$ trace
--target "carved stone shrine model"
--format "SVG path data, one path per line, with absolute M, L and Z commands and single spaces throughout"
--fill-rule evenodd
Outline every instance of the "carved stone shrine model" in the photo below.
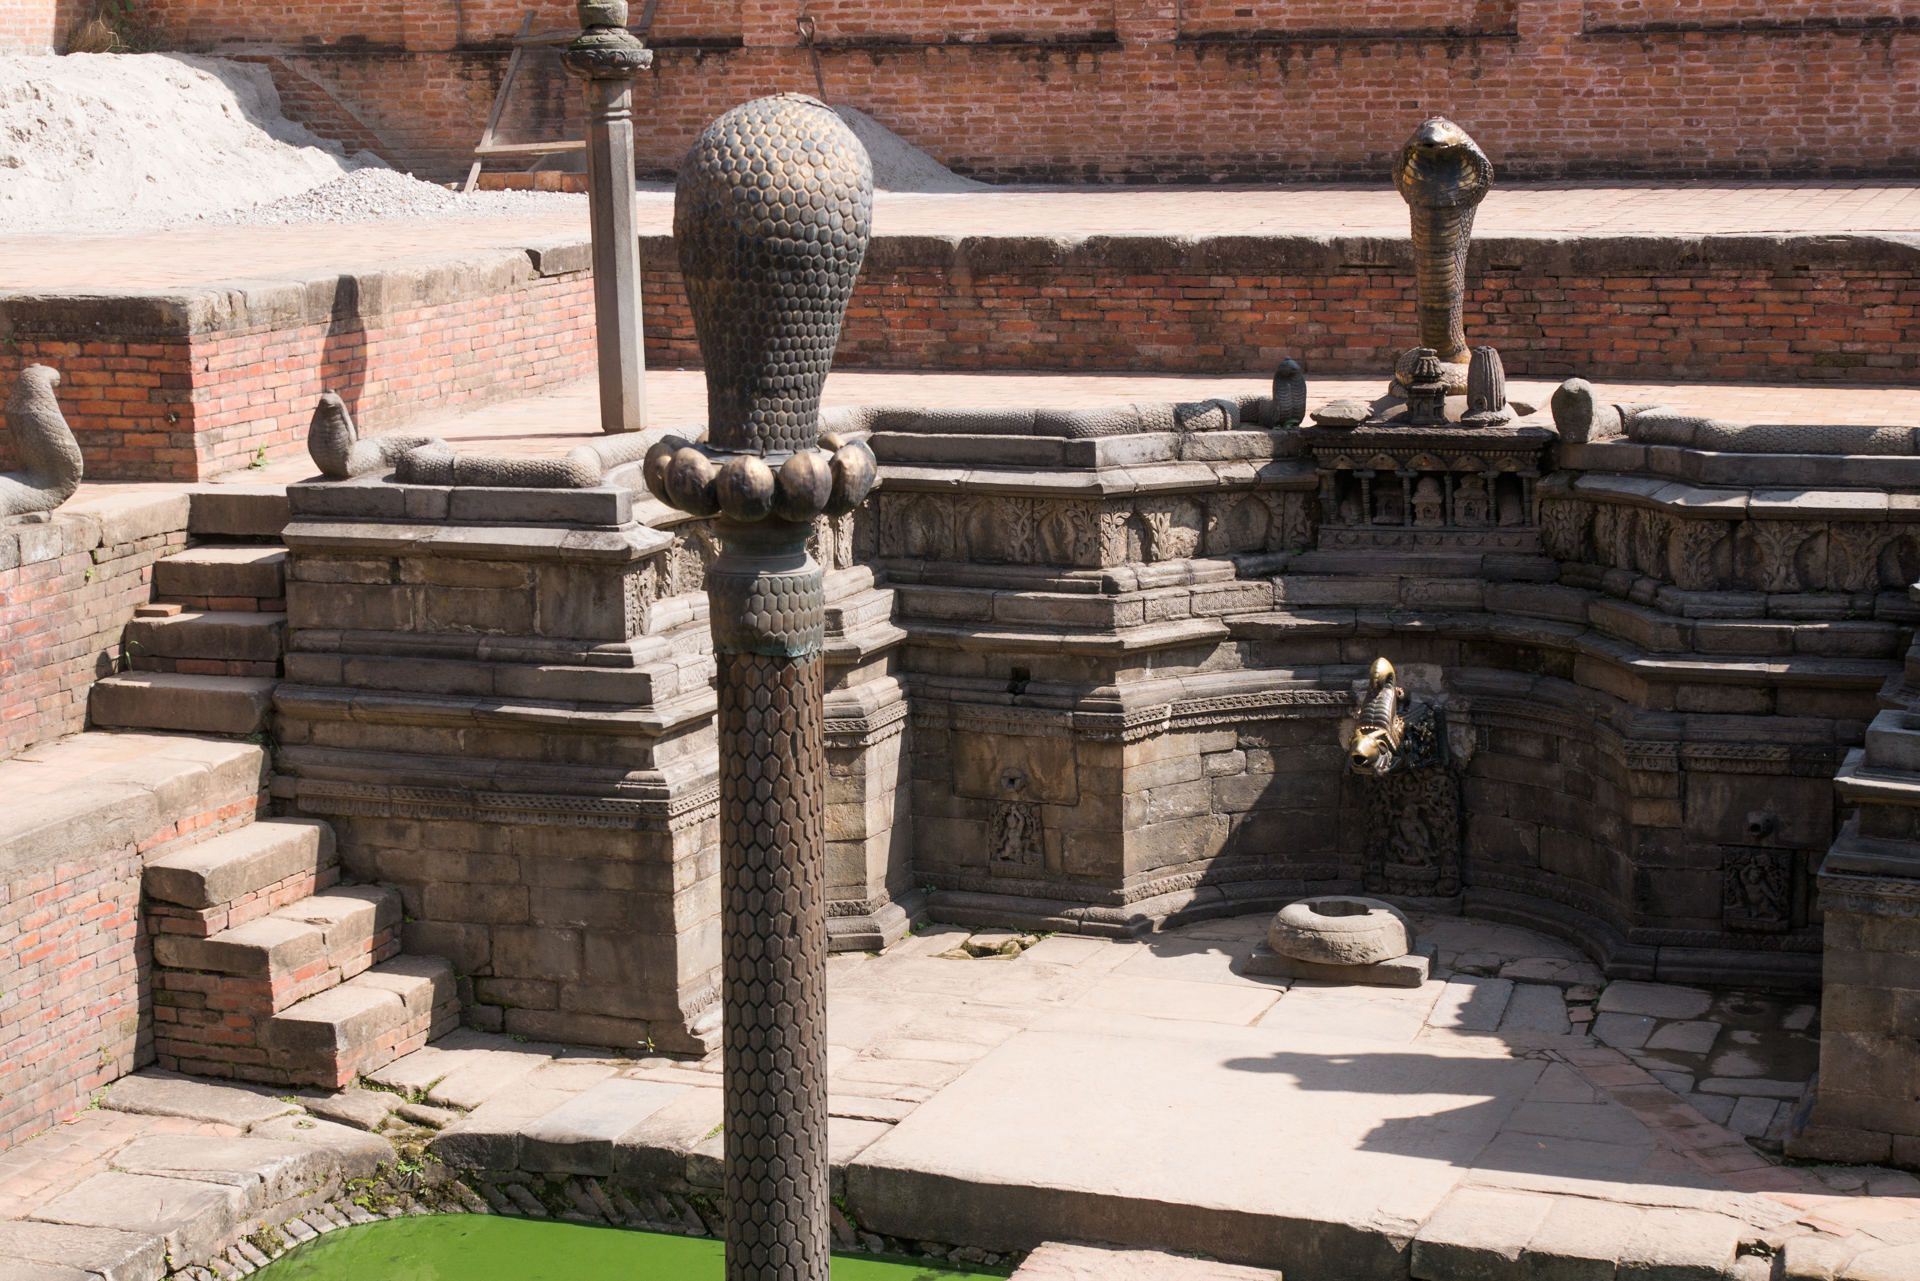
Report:
M 58 405 L 53 389 L 60 383 L 59 373 L 50 367 L 36 364 L 24 367 L 6 404 L 6 417 L 14 453 L 22 465 L 21 471 L 0 473 L 0 519 L 52 511 L 72 497 L 83 476 L 82 452 Z
M 1391 394 L 1404 396 L 1409 385 L 1412 362 L 1419 350 L 1428 348 L 1438 356 L 1450 395 L 1467 391 L 1468 353 L 1463 324 L 1466 266 L 1476 209 L 1491 188 L 1494 168 L 1466 131 L 1447 119 L 1436 117 L 1428 119 L 1403 145 L 1393 172 L 1395 186 L 1409 207 L 1415 266 L 1420 347 L 1401 356 Z
M 1444 709 L 1425 703 L 1410 703 L 1389 661 L 1382 657 L 1373 664 L 1367 694 L 1348 745 L 1350 770 L 1361 777 L 1365 838 L 1363 879 L 1368 890 L 1407 898 L 1449 899 L 1461 892 L 1461 855 L 1458 777 L 1450 759 Z
M 878 471 L 866 443 L 818 436 L 819 399 L 871 230 L 872 169 L 864 147 L 833 111 L 811 97 L 782 93 L 722 114 L 701 134 L 681 166 L 676 193 L 674 235 L 707 374 L 710 424 L 707 446 L 665 437 L 646 454 L 644 479 L 656 498 L 714 523 L 722 551 L 705 570 L 717 667 L 720 776 L 726 1233 L 728 1281 L 827 1281 L 829 1253 L 826 1022 L 824 631 L 823 570 L 806 550 L 815 517 L 845 515 L 863 501 Z

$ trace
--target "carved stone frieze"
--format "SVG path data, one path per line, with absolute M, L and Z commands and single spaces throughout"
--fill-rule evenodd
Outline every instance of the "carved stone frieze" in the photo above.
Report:
M 1541 503 L 1541 529 L 1546 551 L 1556 559 L 1630 571 L 1671 583 L 1685 591 L 1753 591 L 1780 594 L 1815 592 L 1870 592 L 1902 589 L 1920 573 L 1920 534 L 1883 521 L 1727 519 L 1723 516 L 1692 515 L 1554 494 Z M 1330 544 L 1331 525 L 1323 534 L 1323 546 Z
M 1000 495 L 883 494 L 876 502 L 876 554 L 929 560 L 1085 568 L 1096 568 L 1309 546 L 1313 537 L 1312 496 L 1297 490 L 1238 490 L 1202 495 L 1157 495 L 1109 501 Z

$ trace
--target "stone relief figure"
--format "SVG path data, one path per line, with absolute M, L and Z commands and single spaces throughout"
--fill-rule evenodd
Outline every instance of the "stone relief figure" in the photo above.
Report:
M 1728 853 L 1723 868 L 1723 923 L 1727 929 L 1751 932 L 1784 932 L 1791 927 L 1792 903 L 1792 852 L 1783 850 L 1747 849 Z
M 82 452 L 59 407 L 53 390 L 60 382 L 60 374 L 50 367 L 36 364 L 24 367 L 6 404 L 6 418 L 15 455 L 23 465 L 22 471 L 0 473 L 0 519 L 54 510 L 70 498 L 82 480 L 83 466 Z
M 993 801 L 989 824 L 990 864 L 1002 867 L 1021 868 L 1038 867 L 1044 860 L 1042 825 L 1039 805 L 1026 798 L 1027 776 L 1023 770 L 1011 767 L 1002 771 L 1001 780 L 1004 799 Z
M 1396 485 L 1377 485 L 1374 491 L 1374 499 L 1375 513 L 1372 522 L 1377 525 L 1404 525 L 1404 510 L 1402 496 Z
M 1490 190 L 1494 176 L 1492 164 L 1468 134 L 1452 121 L 1434 116 L 1423 123 L 1402 147 L 1393 172 L 1394 184 L 1409 207 L 1415 264 L 1420 348 L 1430 348 L 1439 355 L 1451 395 L 1467 391 L 1469 355 L 1463 325 L 1467 257 L 1477 207 Z M 1397 369 L 1393 394 L 1404 395 L 1407 369 Z

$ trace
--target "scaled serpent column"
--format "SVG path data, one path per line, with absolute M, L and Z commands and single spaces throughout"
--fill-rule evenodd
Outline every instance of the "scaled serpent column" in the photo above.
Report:
M 726 1273 L 729 1281 L 827 1281 L 829 1256 L 825 957 L 824 573 L 805 548 L 815 517 L 848 513 L 865 498 L 877 470 L 866 444 L 818 436 L 818 404 L 870 230 L 872 178 L 868 154 L 838 116 L 813 98 L 788 94 L 750 102 L 719 117 L 698 139 L 679 170 L 674 233 L 707 375 L 710 436 L 703 446 L 668 437 L 649 451 L 644 474 L 654 495 L 680 510 L 715 520 L 721 551 L 706 572 L 718 676 L 722 896 Z

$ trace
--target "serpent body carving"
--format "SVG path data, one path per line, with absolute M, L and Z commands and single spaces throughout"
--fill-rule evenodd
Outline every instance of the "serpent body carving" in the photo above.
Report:
M 1436 116 L 1426 121 L 1404 144 L 1394 169 L 1395 186 L 1409 206 L 1416 275 L 1417 311 L 1421 346 L 1438 352 L 1452 393 L 1465 393 L 1469 354 L 1462 322 L 1467 258 L 1477 206 L 1491 189 L 1493 165 L 1468 134 L 1452 121 Z M 1406 369 L 1397 368 L 1394 392 L 1400 395 Z
M 61 381 L 57 370 L 38 364 L 24 367 L 6 404 L 6 416 L 15 454 L 24 469 L 0 474 L 0 518 L 52 511 L 69 499 L 78 487 L 83 474 L 82 452 L 58 405 L 53 389 Z
M 336 392 L 326 391 L 320 397 L 310 421 L 308 447 L 310 455 L 324 475 L 341 479 L 393 470 L 410 451 L 425 446 L 446 446 L 440 439 L 422 436 L 390 436 L 361 439 L 342 398 Z

